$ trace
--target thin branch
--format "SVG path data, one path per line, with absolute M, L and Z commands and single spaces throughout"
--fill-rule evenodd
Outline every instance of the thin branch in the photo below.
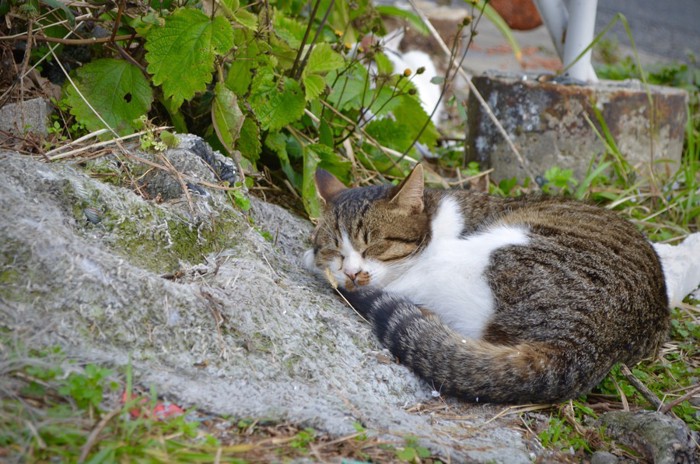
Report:
M 700 384 L 696 384 L 692 389 L 685 394 L 674 400 L 669 403 L 663 405 L 659 410 L 659 412 L 664 413 L 668 413 L 673 408 L 685 401 L 696 395 L 700 394 Z
M 24 85 L 24 78 L 27 74 L 27 69 L 28 67 L 33 45 L 33 21 L 29 19 L 27 27 L 27 38 L 24 57 L 20 74 L 21 78 L 19 83 L 20 87 L 20 99 L 23 103 L 24 99 L 25 90 Z M 22 126 L 26 125 L 25 124 L 25 110 L 23 106 L 20 114 Z
M 655 409 L 660 410 L 663 406 L 663 402 L 645 385 L 638 379 L 634 375 L 631 371 L 625 364 L 621 364 L 621 372 L 627 381 L 631 383 L 634 388 L 650 403 L 654 406 Z
M 115 41 L 114 40 L 117 35 L 117 32 L 119 28 L 121 21 L 126 2 L 125 0 L 120 0 L 118 7 L 117 15 L 114 21 L 112 32 L 110 36 L 111 41 Z
M 90 452 L 90 451 L 97 441 L 100 433 L 106 426 L 109 422 L 111 420 L 123 411 L 123 407 L 118 407 L 110 412 L 104 416 L 92 431 L 89 436 L 84 446 L 82 447 L 80 456 L 77 463 L 84 463 Z
M 41 42 L 45 42 L 72 45 L 88 45 L 102 43 L 107 43 L 117 41 L 129 40 L 135 38 L 137 34 L 130 34 L 126 35 L 121 35 L 113 37 L 102 37 L 98 38 L 96 37 L 80 39 L 70 39 L 37 35 L 32 37 L 34 41 Z M 25 40 L 29 38 L 29 34 L 22 34 L 17 36 L 7 37 L 0 37 L 0 40 L 5 40 L 9 39 L 18 40 Z
M 316 0 L 316 1 L 309 17 L 307 26 L 292 67 L 290 75 L 298 79 L 298 68 L 301 57 L 309 35 L 312 27 L 313 27 L 313 22 L 320 6 L 321 0 Z
M 421 19 L 436 40 L 438 44 L 450 61 L 452 66 L 456 66 L 460 76 L 464 78 L 468 85 L 470 91 L 477 99 L 479 103 L 505 140 L 509 147 L 516 157 L 520 165 L 531 180 L 533 186 L 539 187 L 531 170 L 527 162 L 514 144 L 510 137 L 496 117 L 486 101 L 475 86 L 466 72 L 456 61 L 455 57 L 451 56 L 450 51 L 446 44 L 425 14 L 415 6 L 414 0 L 409 0 L 416 13 Z
M 307 52 L 301 62 L 300 66 L 296 71 L 297 75 L 295 77 L 298 79 L 303 71 L 314 47 L 332 9 L 334 5 L 334 0 L 330 0 L 329 5 L 319 25 L 312 41 Z

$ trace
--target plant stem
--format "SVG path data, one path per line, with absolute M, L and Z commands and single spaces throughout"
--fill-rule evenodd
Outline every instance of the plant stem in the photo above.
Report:
M 310 15 L 308 21 L 307 27 L 296 55 L 295 60 L 291 69 L 290 74 L 292 76 L 296 79 L 298 79 L 299 75 L 298 69 L 301 57 L 312 27 L 313 27 L 313 23 L 317 13 L 320 6 L 321 0 L 316 0 Z

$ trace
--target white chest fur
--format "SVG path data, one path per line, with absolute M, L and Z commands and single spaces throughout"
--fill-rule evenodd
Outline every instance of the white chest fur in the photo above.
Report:
M 526 245 L 528 241 L 526 229 L 517 227 L 497 226 L 465 238 L 459 238 L 463 227 L 463 217 L 455 200 L 447 196 L 442 200 L 431 226 L 432 237 L 431 242 L 420 255 L 403 264 L 400 275 L 386 285 L 385 290 L 407 297 L 416 304 L 424 306 L 439 315 L 445 323 L 466 337 L 479 338 L 494 311 L 494 300 L 490 289 L 484 277 L 484 272 L 488 265 L 491 253 L 499 248 L 511 245 Z

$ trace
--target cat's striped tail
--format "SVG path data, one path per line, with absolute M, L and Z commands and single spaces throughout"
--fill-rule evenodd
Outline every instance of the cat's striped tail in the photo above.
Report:
M 515 345 L 502 345 L 463 337 L 440 321 L 438 317 L 404 299 L 390 295 L 380 290 L 365 288 L 351 292 L 339 289 L 351 305 L 371 322 L 378 338 L 403 364 L 409 367 L 441 393 L 474 402 L 489 402 L 510 403 L 555 402 L 576 397 L 587 392 L 603 379 L 592 377 L 601 375 L 597 369 L 586 369 L 588 354 L 546 342 L 528 342 Z

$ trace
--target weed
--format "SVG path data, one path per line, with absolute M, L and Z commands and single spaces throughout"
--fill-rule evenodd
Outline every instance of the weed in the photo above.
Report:
M 298 432 L 294 438 L 290 441 L 290 445 L 292 448 L 302 452 L 303 453 L 308 453 L 309 449 L 309 445 L 313 442 L 316 435 L 315 429 L 310 428 L 306 428 Z
M 396 457 L 401 460 L 412 463 L 417 463 L 422 461 L 420 460 L 429 457 L 433 454 L 428 449 L 420 445 L 416 437 L 406 437 L 404 446 L 396 449 Z
M 79 408 L 91 411 L 100 412 L 99 406 L 103 399 L 103 395 L 105 387 L 115 391 L 119 385 L 115 382 L 107 382 L 107 378 L 114 373 L 111 370 L 99 367 L 93 364 L 89 364 L 84 367 L 83 372 L 72 372 L 66 379 L 64 383 L 58 390 L 58 394 L 69 396 L 73 398 Z

